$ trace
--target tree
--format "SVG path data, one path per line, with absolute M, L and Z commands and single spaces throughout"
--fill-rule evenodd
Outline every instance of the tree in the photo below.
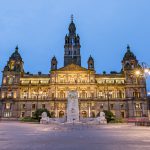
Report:
M 115 117 L 113 113 L 111 111 L 105 110 L 104 109 L 105 116 L 107 120 L 108 123 L 113 120 L 114 120 L 114 116 Z

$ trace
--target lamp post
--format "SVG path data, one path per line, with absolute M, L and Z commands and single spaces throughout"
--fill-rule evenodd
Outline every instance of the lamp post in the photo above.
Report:
M 107 83 L 105 84 L 106 85 L 106 95 L 105 96 L 107 98 L 108 111 L 110 111 L 110 99 L 109 99 L 109 90 L 108 90 L 108 84 Z M 106 82 L 106 81 L 105 81 Z

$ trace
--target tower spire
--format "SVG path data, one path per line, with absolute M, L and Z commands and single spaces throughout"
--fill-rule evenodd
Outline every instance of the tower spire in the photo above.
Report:
M 127 44 L 127 50 L 130 51 L 130 46 L 131 45 Z
M 73 13 L 71 16 L 71 22 L 73 22 L 74 18 Z
M 15 50 L 17 53 L 19 48 L 18 47 L 18 44 L 15 49 Z

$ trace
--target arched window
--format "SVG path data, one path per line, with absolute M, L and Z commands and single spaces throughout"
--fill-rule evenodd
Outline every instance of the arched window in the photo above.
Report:
M 64 116 L 64 111 L 60 111 L 59 114 L 59 118 L 63 118 Z
M 82 117 L 85 118 L 87 117 L 87 112 L 86 111 L 82 111 Z
M 65 94 L 62 90 L 60 93 L 60 98 L 65 98 Z

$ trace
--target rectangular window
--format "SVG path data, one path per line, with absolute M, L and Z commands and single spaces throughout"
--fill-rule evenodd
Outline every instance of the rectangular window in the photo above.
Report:
M 32 104 L 32 109 L 35 109 L 36 107 L 36 105 L 34 104 Z
M 91 98 L 94 98 L 94 93 L 91 93 Z
M 7 97 L 9 98 L 13 98 L 13 92 L 9 91 L 11 92 L 8 92 Z
M 142 112 L 140 111 L 136 111 L 136 117 L 142 117 Z
M 10 112 L 4 112 L 4 117 L 6 117 L 7 118 L 12 116 L 12 113 Z
M 120 109 L 124 109 L 124 104 L 120 104 Z
M 26 108 L 25 104 L 22 104 L 22 109 L 25 109 Z
M 54 98 L 54 93 L 52 93 L 52 98 Z
M 138 98 L 140 98 L 141 97 L 140 92 L 133 92 L 133 97 Z
M 110 104 L 110 109 L 114 109 L 114 104 Z
M 42 104 L 42 108 L 45 109 L 45 104 Z
M 121 117 L 124 118 L 125 116 L 124 112 L 121 112 Z
M 103 104 L 102 105 L 101 103 L 100 108 L 103 109 Z
M 31 117 L 33 117 L 35 112 L 32 112 L 31 115 Z
M 25 117 L 25 112 L 21 112 L 21 117 Z

